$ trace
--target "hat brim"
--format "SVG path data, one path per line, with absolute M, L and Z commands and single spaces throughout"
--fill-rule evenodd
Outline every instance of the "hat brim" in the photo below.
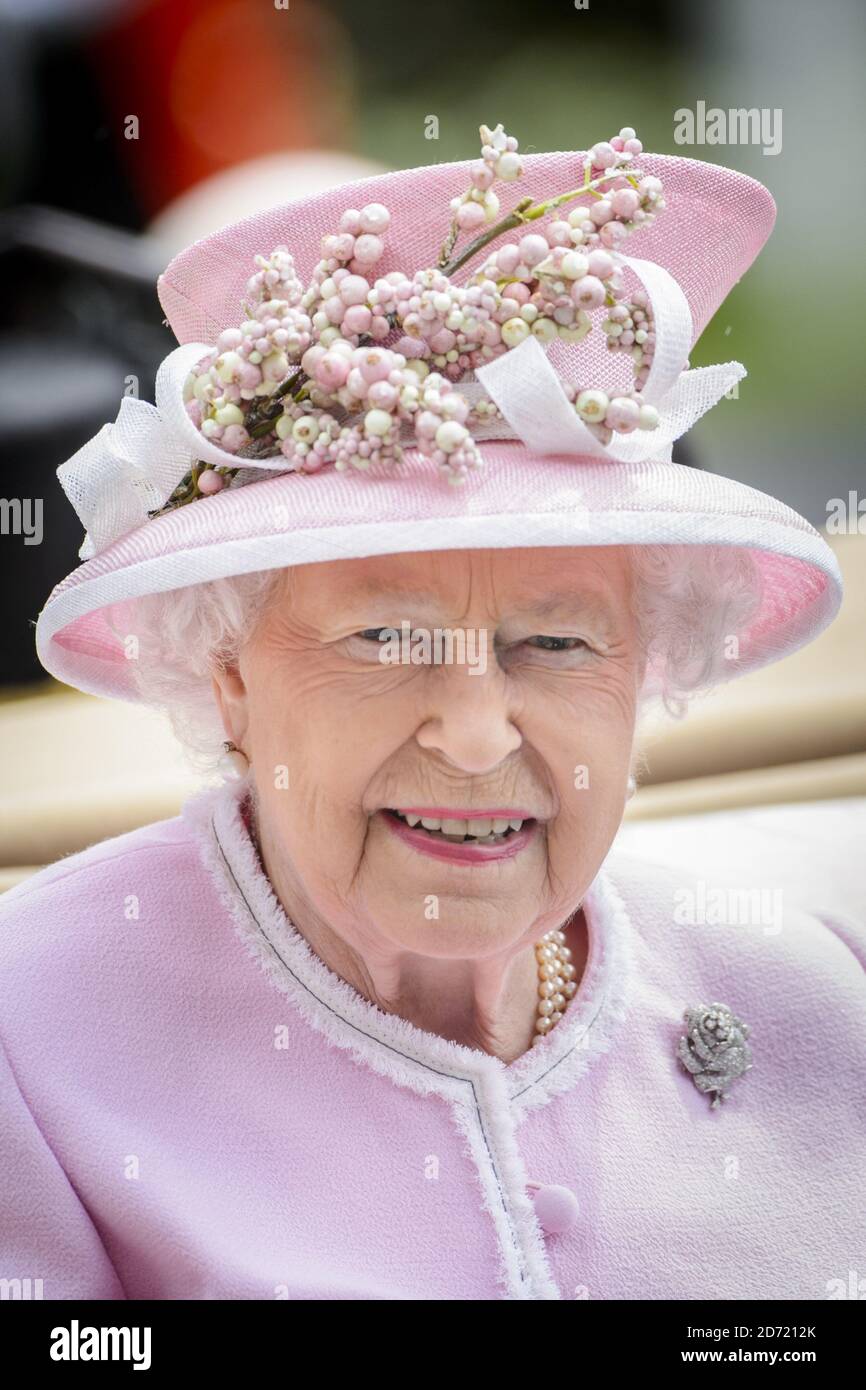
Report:
M 138 698 L 116 611 L 110 624 L 111 609 L 143 595 L 253 571 L 389 554 L 497 548 L 667 544 L 741 546 L 751 551 L 760 572 L 761 604 L 746 630 L 738 634 L 738 656 L 726 662 L 720 679 L 729 679 L 779 659 L 815 638 L 834 618 L 842 598 L 841 574 L 832 550 L 809 522 L 780 501 L 739 482 L 674 463 L 619 464 L 596 459 L 534 455 L 518 442 L 497 442 L 484 445 L 486 467 L 461 488 L 449 488 L 421 455 L 407 453 L 398 474 L 344 473 L 288 474 L 234 488 L 155 517 L 79 567 L 53 591 L 37 621 L 36 644 L 42 665 L 61 681 L 97 695 L 134 700 Z

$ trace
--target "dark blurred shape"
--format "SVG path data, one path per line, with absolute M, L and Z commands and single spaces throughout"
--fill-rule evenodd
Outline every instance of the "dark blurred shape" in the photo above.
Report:
M 54 471 L 107 422 L 114 420 L 123 393 L 152 399 L 156 366 L 174 342 L 163 323 L 155 291 L 157 254 L 148 239 L 49 208 L 31 206 L 0 213 L 0 268 L 6 290 L 0 337 L 0 388 L 3 428 L 0 450 L 0 496 L 6 502 L 41 504 L 41 542 L 27 544 L 25 534 L 0 534 L 0 585 L 3 640 L 0 650 L 0 684 L 17 684 L 45 676 L 35 654 L 32 625 L 52 586 L 77 565 L 83 529 L 56 478 Z M 14 515 L 6 505 L 6 526 L 11 528 Z
M 627 86 L 630 61 L 638 65 L 646 55 L 638 47 L 649 33 L 656 44 L 682 41 L 683 0 L 622 0 L 606 5 L 593 0 L 580 10 L 572 0 L 529 6 L 525 0 L 496 0 L 495 6 L 467 5 L 464 0 L 437 0 L 435 9 L 423 10 L 409 3 L 358 4 L 358 0 L 323 0 L 323 6 L 341 21 L 351 37 L 365 94 L 374 99 L 378 91 L 410 88 L 433 72 L 443 92 L 443 111 L 447 93 L 470 82 L 482 92 L 503 59 L 542 39 L 551 51 L 567 47 L 575 53 L 575 88 L 581 87 L 582 65 L 587 58 L 585 34 L 591 43 L 609 40 L 621 50 L 622 73 L 611 71 L 611 81 Z M 540 104 L 551 99 L 544 85 L 544 72 L 526 69 L 526 83 L 536 91 Z M 501 119 L 492 113 L 480 119 Z
M 691 439 L 686 435 L 673 442 L 672 461 L 687 467 L 700 468 L 699 456 Z
M 5 139 L 0 144 L 0 190 L 5 206 L 28 202 L 50 204 L 129 228 L 142 227 L 144 214 L 112 134 L 87 50 L 88 32 L 57 21 L 48 26 L 41 14 L 21 12 L 14 24 L 0 16 L 0 118 Z
M 25 205 L 5 210 L 0 216 L 0 252 L 5 253 L 17 249 L 38 253 L 59 265 L 106 274 L 145 288 L 153 285 L 162 268 L 160 253 L 143 239 L 111 226 L 48 206 Z M 31 305 L 24 306 L 28 319 L 31 314 Z

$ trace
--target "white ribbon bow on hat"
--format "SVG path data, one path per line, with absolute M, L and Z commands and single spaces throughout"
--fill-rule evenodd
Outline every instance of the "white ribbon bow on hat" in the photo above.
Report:
M 475 382 L 460 383 L 458 388 L 473 402 L 481 389 L 496 403 L 506 423 L 498 419 L 472 430 L 478 439 L 518 437 L 535 453 L 597 456 L 619 462 L 670 461 L 673 442 L 747 374 L 738 361 L 684 372 L 692 337 L 692 320 L 686 297 L 675 279 L 658 264 L 619 255 L 617 261 L 635 271 L 651 299 L 656 339 L 652 366 L 640 395 L 660 412 L 657 428 L 616 435 L 604 446 L 578 416 L 537 338 L 531 337 L 475 372 Z M 287 472 L 285 457 L 243 458 L 226 452 L 203 436 L 186 413 L 183 386 L 191 369 L 214 349 L 195 342 L 177 348 L 165 358 L 156 375 L 156 406 L 132 397 L 123 398 L 115 424 L 106 425 L 56 472 L 87 533 L 78 555 L 87 560 L 148 519 L 150 513 L 162 507 L 197 459 L 232 468 L 244 467 Z
M 232 468 L 243 466 L 284 471 L 287 465 L 282 455 L 271 459 L 239 459 L 206 439 L 188 416 L 183 399 L 183 386 L 191 369 L 214 350 L 205 344 L 185 344 L 168 355 L 159 367 L 155 385 L 156 405 L 131 397 L 123 398 L 115 423 L 107 424 L 56 472 L 87 533 L 79 552 L 80 559 L 90 559 L 124 534 L 146 522 L 151 512 L 163 506 L 197 459 Z
M 673 442 L 747 374 L 744 365 L 734 362 L 684 371 L 691 344 L 693 326 L 688 301 L 677 281 L 664 268 L 653 262 L 617 255 L 617 263 L 631 268 L 645 287 L 651 301 L 656 341 L 652 364 L 641 394 L 644 401 L 657 407 L 660 421 L 655 429 L 615 435 L 604 446 L 577 414 L 537 338 L 529 337 L 521 344 L 475 372 L 476 379 L 491 397 L 514 432 L 534 453 L 591 455 L 620 462 L 670 461 Z

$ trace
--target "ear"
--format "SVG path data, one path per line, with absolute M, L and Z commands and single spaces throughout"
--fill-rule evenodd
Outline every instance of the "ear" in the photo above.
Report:
M 248 728 L 249 710 L 247 690 L 237 665 L 229 665 L 215 670 L 212 674 L 212 689 L 215 701 L 219 710 L 226 737 L 242 749 Z

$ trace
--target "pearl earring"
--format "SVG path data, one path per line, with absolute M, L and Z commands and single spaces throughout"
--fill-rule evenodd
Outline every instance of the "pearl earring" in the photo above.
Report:
M 244 753 L 232 741 L 226 741 L 223 745 L 224 751 L 219 760 L 218 767 L 222 775 L 226 780 L 239 781 L 245 776 L 249 768 L 249 761 Z
M 627 781 L 626 799 L 633 797 L 637 789 L 636 779 L 631 774 Z

